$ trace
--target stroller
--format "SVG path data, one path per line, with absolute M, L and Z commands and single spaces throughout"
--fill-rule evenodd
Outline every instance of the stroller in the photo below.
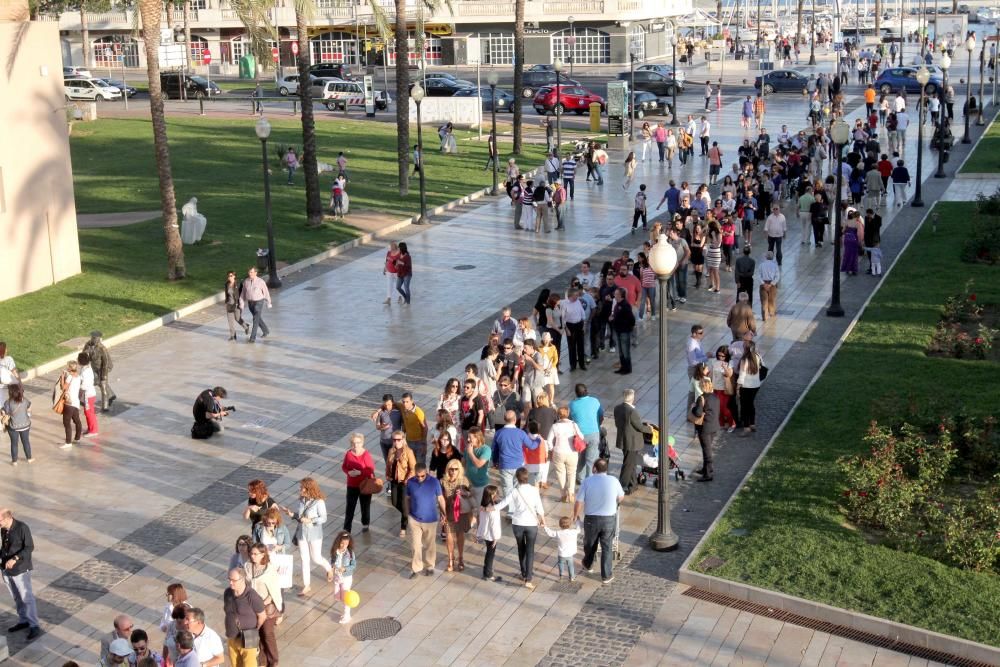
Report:
M 652 433 L 644 435 L 645 448 L 643 454 L 643 461 L 638 479 L 639 484 L 644 485 L 651 475 L 654 479 L 654 488 L 658 488 L 659 478 L 659 467 L 660 433 L 658 426 L 650 424 Z M 674 471 L 675 481 L 683 480 L 687 477 L 678 464 L 678 457 L 674 447 L 675 441 L 672 435 L 667 437 L 667 453 L 669 461 L 669 469 Z

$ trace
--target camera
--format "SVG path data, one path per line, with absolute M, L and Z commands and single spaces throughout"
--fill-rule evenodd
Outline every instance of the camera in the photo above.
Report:
M 221 409 L 225 412 L 230 413 L 237 411 L 235 406 L 228 406 Z

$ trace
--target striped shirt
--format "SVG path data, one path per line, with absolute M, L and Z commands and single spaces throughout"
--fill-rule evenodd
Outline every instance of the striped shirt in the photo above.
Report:
M 270 304 L 271 300 L 266 282 L 260 277 L 251 278 L 247 277 L 243 282 L 241 292 L 241 302 L 247 302 L 266 301 Z
M 656 283 L 656 274 L 651 267 L 646 266 L 641 269 L 641 287 L 646 288 L 654 287 Z
M 576 163 L 573 159 L 566 159 L 562 164 L 563 179 L 572 179 L 575 177 Z
M 524 187 L 522 192 L 521 199 L 521 203 L 528 206 L 532 205 L 533 201 L 533 190 L 528 187 Z

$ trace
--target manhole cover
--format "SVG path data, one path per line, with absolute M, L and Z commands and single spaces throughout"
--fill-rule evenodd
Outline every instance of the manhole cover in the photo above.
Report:
M 699 568 L 704 571 L 709 571 L 717 568 L 725 564 L 726 561 L 716 556 L 709 556 L 701 561 L 698 565 Z
M 582 590 L 582 584 L 576 580 L 572 582 L 565 580 L 566 581 L 561 581 L 551 586 L 551 591 L 562 594 L 575 594 Z
M 402 628 L 402 624 L 392 617 L 383 617 L 362 620 L 353 624 L 350 631 L 351 635 L 359 641 L 366 641 L 386 639 L 396 635 Z
M 455 270 L 464 271 L 471 270 L 477 267 L 474 265 L 462 264 L 464 265 L 457 265 L 452 268 Z

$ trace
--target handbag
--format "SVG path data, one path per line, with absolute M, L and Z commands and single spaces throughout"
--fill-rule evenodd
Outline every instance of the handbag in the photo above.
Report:
M 735 387 L 731 376 L 725 377 L 725 382 L 724 391 L 726 395 L 731 396 L 735 394 Z
M 0 425 L 4 428 L 8 427 L 11 421 L 11 416 L 7 412 L 0 410 Z
M 359 490 L 362 495 L 376 495 L 382 492 L 384 485 L 384 481 L 376 477 L 371 477 L 363 480 L 360 485 Z
M 697 404 L 697 399 L 689 410 L 687 416 L 687 421 L 697 426 L 703 425 L 705 416 L 704 408 L 703 407 L 701 415 L 695 415 L 693 411 Z
M 65 381 L 65 374 L 62 374 L 58 379 L 53 389 L 53 411 L 58 414 L 63 414 L 65 408 L 66 398 L 66 391 L 67 387 Z
M 259 632 L 255 630 L 240 630 L 240 634 L 244 649 L 259 649 Z
M 574 435 L 572 443 L 572 448 L 575 452 L 580 453 L 584 452 L 587 448 L 587 444 L 584 438 L 579 435 Z
M 762 360 L 758 355 L 759 375 L 759 380 L 764 381 L 768 375 L 769 369 L 768 367 L 764 365 Z

